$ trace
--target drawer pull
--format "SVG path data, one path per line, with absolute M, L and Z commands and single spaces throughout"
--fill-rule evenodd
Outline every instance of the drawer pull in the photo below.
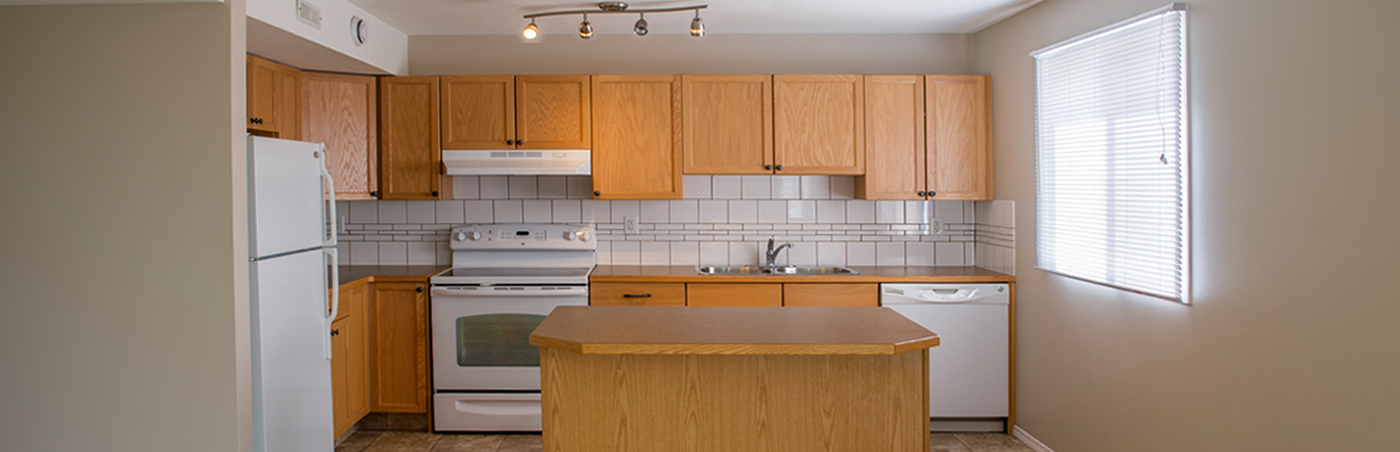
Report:
M 623 298 L 651 298 L 653 294 L 647 293 L 645 294 L 625 294 L 624 293 Z

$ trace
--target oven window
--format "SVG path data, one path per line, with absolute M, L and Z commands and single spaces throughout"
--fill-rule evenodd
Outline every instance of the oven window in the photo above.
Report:
M 457 364 L 464 367 L 498 366 L 538 367 L 540 355 L 538 348 L 528 343 L 530 333 L 544 320 L 545 316 L 532 314 L 484 314 L 457 318 L 456 322 L 457 352 Z

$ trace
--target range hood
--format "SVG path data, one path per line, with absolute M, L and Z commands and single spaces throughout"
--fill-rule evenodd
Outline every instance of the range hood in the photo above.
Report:
M 442 161 L 448 176 L 480 175 L 591 175 L 591 151 L 587 150 L 443 150 Z

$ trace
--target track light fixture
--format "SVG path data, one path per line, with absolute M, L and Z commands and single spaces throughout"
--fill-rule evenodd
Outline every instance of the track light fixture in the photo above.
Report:
M 587 14 L 639 14 L 639 19 L 634 25 L 633 32 L 639 36 L 646 36 L 649 31 L 648 24 L 645 18 L 645 13 L 658 13 L 688 11 L 695 11 L 695 16 L 690 25 L 690 34 L 695 37 L 704 37 L 705 30 L 704 23 L 699 14 L 701 9 L 706 9 L 709 5 L 702 5 L 661 8 L 633 9 L 629 10 L 626 2 L 610 1 L 598 3 L 598 10 L 576 10 L 543 12 L 524 15 L 523 18 L 530 19 L 530 23 L 523 29 L 522 35 L 528 40 L 533 40 L 539 35 L 539 29 L 535 22 L 535 18 L 540 17 L 564 15 L 581 14 L 583 19 L 579 26 L 579 37 L 587 40 L 593 36 L 593 26 L 587 19 Z
M 587 18 L 587 14 L 583 14 L 583 20 L 580 24 L 579 29 L 579 34 L 580 38 L 587 39 L 591 38 L 593 34 L 593 28 L 591 24 Z
M 639 36 L 644 36 L 648 33 L 647 22 L 644 17 L 644 13 L 640 15 L 639 20 L 635 23 L 634 28 L 634 33 Z
M 705 32 L 704 22 L 703 21 L 699 14 L 698 8 L 695 12 L 695 16 L 691 23 L 690 30 L 690 34 L 694 37 L 703 37 Z

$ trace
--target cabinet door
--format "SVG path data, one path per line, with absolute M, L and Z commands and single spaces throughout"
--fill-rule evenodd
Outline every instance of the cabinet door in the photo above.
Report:
M 590 305 L 617 306 L 684 306 L 686 302 L 686 291 L 684 283 L 591 283 L 590 288 Z
M 858 75 L 775 75 L 773 81 L 774 103 L 774 149 L 776 174 L 863 174 L 865 165 L 864 114 L 864 90 L 863 77 Z
M 515 76 L 442 76 L 441 80 L 442 124 L 442 148 L 457 150 L 490 149 L 513 149 L 516 135 L 515 90 Z
M 369 306 L 369 342 L 371 410 L 375 412 L 427 413 L 427 300 L 424 282 L 381 282 L 373 285 Z
M 856 196 L 863 199 L 898 200 L 921 200 L 925 189 L 925 158 L 923 77 L 910 75 L 865 76 L 865 175 L 856 178 Z
M 290 140 L 300 140 L 301 126 L 300 118 L 301 114 L 301 71 L 287 65 L 279 65 L 277 76 L 277 108 L 278 138 Z
M 947 200 L 992 200 L 992 179 L 990 129 L 990 109 L 988 101 L 989 75 L 928 75 L 926 79 L 927 127 L 927 172 L 928 190 L 933 193 L 932 199 Z
M 772 88 L 772 75 L 686 75 L 682 77 L 683 107 L 683 172 L 687 174 L 771 174 L 773 161 Z
M 353 425 L 370 412 L 369 359 L 368 336 L 368 284 L 359 283 L 341 291 L 341 298 L 348 303 L 342 303 L 342 310 L 349 310 L 349 315 L 344 321 L 347 325 L 341 332 L 347 344 L 346 364 L 346 401 L 349 425 Z
M 645 75 L 598 75 L 592 80 L 593 126 L 592 180 L 596 198 L 602 199 L 678 199 L 682 198 L 680 114 L 680 77 L 672 75 L 649 76 Z
M 878 284 L 872 283 L 786 283 L 783 288 L 783 305 L 789 307 L 820 306 L 856 306 L 878 306 L 879 289 Z
M 441 152 L 439 128 L 439 95 L 438 76 L 422 77 L 381 77 L 380 82 L 380 170 L 381 200 L 441 200 Z
M 346 332 L 348 328 L 348 320 L 342 319 L 332 323 L 331 330 L 331 345 L 332 349 L 331 368 L 331 382 L 333 394 L 333 419 L 334 433 L 337 438 L 344 433 L 353 423 L 349 421 L 350 417 L 349 406 L 347 401 L 348 389 L 347 375 L 348 371 L 348 362 L 347 358 L 350 353 Z
M 328 169 L 334 179 L 338 200 L 372 200 L 378 196 L 377 159 L 377 129 L 375 125 L 377 114 L 377 84 L 374 77 L 303 71 L 302 76 L 302 141 L 325 143 Z
M 567 76 L 517 76 L 516 81 L 516 132 L 517 148 L 550 150 L 571 149 L 590 149 L 591 140 L 590 133 L 590 76 Z
M 246 58 L 247 74 L 247 125 L 248 129 L 266 132 L 278 132 L 278 102 L 279 98 L 277 89 L 279 65 L 271 61 L 248 54 Z
M 686 289 L 687 306 L 759 306 L 778 307 L 783 305 L 783 284 L 777 283 L 689 283 Z

